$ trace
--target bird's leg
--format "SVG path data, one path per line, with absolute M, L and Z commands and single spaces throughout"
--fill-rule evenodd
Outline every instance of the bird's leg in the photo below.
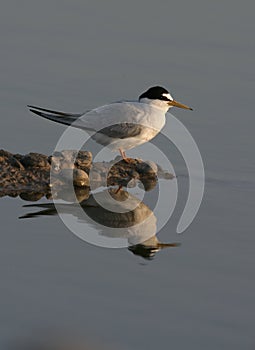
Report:
M 129 162 L 129 158 L 127 158 L 125 151 L 123 151 L 120 147 L 119 150 L 121 156 L 124 161 L 128 163 Z
M 125 151 L 124 151 L 120 148 L 119 147 L 119 151 L 123 160 L 127 163 L 131 163 L 132 162 L 132 158 L 128 158 L 126 155 Z
M 126 157 L 125 151 L 124 151 L 120 148 L 119 147 L 119 151 L 122 158 L 124 160 Z

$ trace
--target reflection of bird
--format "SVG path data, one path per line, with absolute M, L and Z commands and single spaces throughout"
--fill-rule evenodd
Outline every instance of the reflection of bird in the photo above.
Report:
M 96 142 L 100 144 L 108 147 L 113 150 L 119 150 L 123 158 L 127 160 L 125 151 L 142 144 L 150 140 L 156 136 L 165 125 L 165 115 L 169 108 L 176 107 L 193 110 L 191 108 L 174 100 L 168 91 L 162 87 L 154 86 L 149 89 L 140 96 L 138 101 L 129 101 L 118 102 L 102 106 L 85 113 L 75 114 L 60 112 L 28 105 L 31 112 L 43 117 L 66 125 L 70 125 L 87 131 Z
M 124 190 L 117 191 L 110 189 L 90 195 L 88 199 L 81 202 L 80 204 L 82 208 L 87 215 L 83 215 L 80 211 L 80 207 L 77 203 L 71 204 L 57 204 L 58 212 L 71 214 L 78 218 L 79 222 L 85 222 L 95 228 L 100 234 L 113 240 L 115 238 L 122 238 L 127 240 L 127 245 L 134 254 L 143 256 L 145 258 L 152 258 L 156 252 L 166 247 L 174 247 L 178 245 L 177 243 L 161 243 L 156 236 L 156 217 L 151 209 L 137 198 Z M 42 209 L 41 211 L 24 215 L 19 218 L 30 218 L 45 215 L 57 215 L 57 211 L 53 203 L 45 203 L 41 204 L 25 205 L 25 207 L 38 207 Z
M 153 236 L 149 239 L 139 244 L 134 245 L 128 247 L 128 250 L 132 251 L 135 255 L 137 255 L 141 256 L 146 259 L 152 259 L 155 255 L 156 253 L 162 249 L 169 247 L 176 247 L 180 245 L 179 243 L 163 243 L 159 241 L 156 235 L 154 236 Z

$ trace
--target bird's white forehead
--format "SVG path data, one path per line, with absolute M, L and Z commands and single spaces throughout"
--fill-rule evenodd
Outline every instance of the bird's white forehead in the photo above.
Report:
M 171 93 L 163 93 L 162 95 L 166 97 L 170 100 L 173 100 L 173 97 L 169 94 Z

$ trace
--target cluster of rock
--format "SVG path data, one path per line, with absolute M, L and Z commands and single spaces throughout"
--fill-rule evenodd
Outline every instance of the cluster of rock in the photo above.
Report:
M 173 175 L 164 171 L 157 165 L 150 161 L 144 161 L 137 159 L 131 159 L 127 162 L 118 156 L 113 161 L 107 162 L 92 162 L 92 152 L 67 150 L 56 152 L 50 156 L 32 152 L 26 155 L 14 154 L 4 150 L 0 150 L 0 196 L 16 196 L 20 195 L 23 199 L 30 200 L 37 200 L 44 196 L 51 198 L 54 192 L 59 194 L 63 189 L 69 186 L 73 183 L 76 193 L 82 194 L 82 198 L 89 193 L 90 188 L 94 189 L 101 186 L 135 186 L 140 182 L 146 191 L 152 189 L 156 185 L 158 177 L 169 179 L 173 179 Z

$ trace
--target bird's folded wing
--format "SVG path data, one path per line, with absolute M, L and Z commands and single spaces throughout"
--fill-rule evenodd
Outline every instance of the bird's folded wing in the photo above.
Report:
M 121 124 L 117 124 L 106 127 L 98 131 L 100 133 L 112 138 L 124 139 L 126 138 L 135 137 L 139 135 L 142 131 L 143 126 L 138 124 L 128 123 L 119 123 Z

